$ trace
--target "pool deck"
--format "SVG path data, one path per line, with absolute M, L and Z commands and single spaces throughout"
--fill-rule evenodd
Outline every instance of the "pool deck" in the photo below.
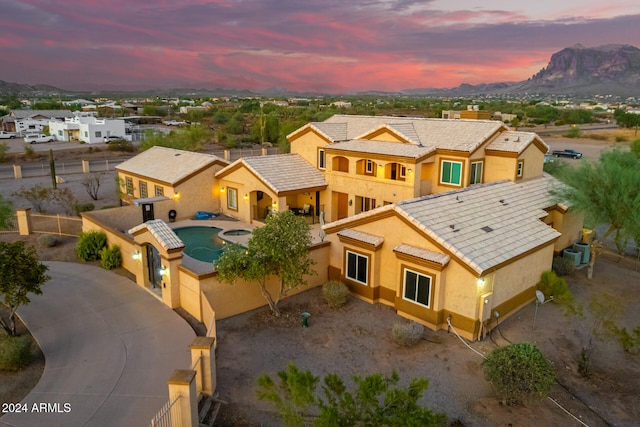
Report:
M 216 227 L 225 230 L 232 230 L 237 229 L 252 230 L 262 225 L 261 223 L 250 224 L 234 219 L 227 218 L 223 219 L 214 219 L 195 220 L 191 219 L 185 220 L 180 220 L 168 224 L 171 229 L 196 226 L 203 227 Z M 182 265 L 186 268 L 197 274 L 204 274 L 212 272 L 213 268 L 212 263 L 209 263 L 197 260 L 183 253 Z M 238 243 L 244 246 L 248 245 L 251 234 L 243 235 L 228 235 L 220 236 L 225 240 L 234 243 Z M 312 236 L 312 244 L 321 242 L 320 235 L 320 224 L 311 224 L 310 228 Z

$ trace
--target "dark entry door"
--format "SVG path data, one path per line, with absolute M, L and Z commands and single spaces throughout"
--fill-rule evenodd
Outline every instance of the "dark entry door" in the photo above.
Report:
M 162 286 L 162 278 L 159 271 L 161 267 L 161 261 L 159 253 L 156 248 L 149 244 L 146 245 L 147 257 L 147 264 L 149 281 L 154 288 Z
M 144 203 L 140 205 L 142 206 L 143 219 L 143 222 L 147 222 L 147 221 L 155 219 L 154 216 L 154 212 L 153 203 Z

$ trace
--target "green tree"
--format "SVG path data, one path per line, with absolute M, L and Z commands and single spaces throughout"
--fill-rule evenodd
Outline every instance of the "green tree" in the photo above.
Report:
M 536 345 L 529 343 L 518 343 L 499 348 L 493 351 L 489 355 L 482 363 L 486 379 L 491 383 L 498 396 L 505 404 L 516 405 L 545 398 L 548 394 L 555 380 L 555 373 Z
M 56 169 L 55 168 L 55 159 L 52 148 L 49 151 L 49 162 L 51 179 L 52 183 L 52 187 L 54 190 L 57 189 Z
M 417 404 L 428 387 L 428 379 L 413 378 L 408 386 L 399 386 L 399 375 L 394 371 L 390 377 L 378 373 L 364 377 L 354 376 L 355 390 L 350 392 L 342 379 L 336 373 L 325 376 L 321 389 L 323 397 L 318 397 L 315 390 L 320 380 L 309 371 L 301 371 L 293 363 L 289 363 L 287 371 L 279 371 L 278 376 L 281 381 L 277 385 L 266 373 L 259 378 L 257 393 L 259 399 L 271 401 L 282 418 L 285 426 L 300 426 L 304 424 L 304 414 L 317 413 L 313 420 L 313 425 L 319 427 L 380 426 L 437 426 L 446 425 L 447 419 L 445 414 L 435 413 L 430 409 Z
M 41 286 L 49 280 L 50 276 L 46 275 L 47 266 L 39 262 L 35 248 L 28 246 L 22 241 L 12 243 L 0 242 L 0 294 L 3 298 L 3 302 L 9 309 L 9 325 L 0 317 L 0 323 L 4 330 L 11 336 L 16 336 L 15 314 L 19 306 L 31 303 L 28 294 L 32 293 L 38 295 L 42 294 Z
M 262 293 L 272 311 L 277 316 L 281 315 L 277 305 L 290 289 L 306 284 L 305 276 L 316 273 L 310 268 L 316 263 L 309 257 L 309 248 L 312 239 L 308 225 L 303 217 L 297 216 L 290 211 L 271 214 L 266 218 L 264 226 L 254 230 L 246 249 L 239 245 L 229 245 L 214 265 L 221 281 L 232 284 L 237 278 L 258 282 Z M 267 287 L 267 279 L 272 276 L 278 276 L 280 283 L 277 291 L 273 296 Z
M 51 188 L 45 187 L 41 184 L 37 184 L 32 187 L 26 189 L 22 188 L 18 191 L 13 193 L 13 195 L 24 199 L 31 203 L 36 211 L 39 213 L 44 213 L 46 206 L 50 203 L 53 198 L 53 192 Z
M 640 125 L 640 114 L 628 113 L 623 112 L 615 116 L 617 124 L 622 127 L 629 128 L 635 128 L 634 135 L 637 135 L 638 129 Z
M 588 268 L 587 277 L 592 277 L 597 254 L 601 251 L 608 238 L 614 236 L 640 237 L 640 158 L 627 152 L 619 150 L 602 153 L 599 162 L 584 161 L 576 168 L 567 168 L 561 177 L 567 185 L 553 192 L 561 199 L 565 201 L 574 211 L 584 214 L 586 223 L 592 227 L 599 224 L 606 224 L 608 229 L 591 244 L 591 256 Z
M 13 206 L 11 202 L 4 199 L 1 193 L 0 196 L 0 229 L 8 228 L 10 222 L 13 215 Z

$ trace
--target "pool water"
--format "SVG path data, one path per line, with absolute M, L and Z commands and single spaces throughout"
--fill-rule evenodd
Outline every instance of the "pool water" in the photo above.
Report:
M 226 245 L 225 241 L 221 239 L 218 235 L 222 229 L 215 227 L 192 226 L 194 227 L 187 227 L 177 228 L 173 230 L 176 234 L 183 242 L 185 246 L 183 253 L 197 260 L 209 263 L 212 263 L 219 258 Z

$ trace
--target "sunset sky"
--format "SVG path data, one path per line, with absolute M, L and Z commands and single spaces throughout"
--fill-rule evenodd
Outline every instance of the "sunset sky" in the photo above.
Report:
M 640 46 L 640 2 L 636 0 L 538 0 L 534 1 L 492 0 L 483 3 L 465 0 L 78 0 L 0 0 L 0 81 L 33 84 L 42 83 L 73 90 L 110 89 L 216 88 L 221 87 L 257 90 L 278 87 L 290 90 L 341 93 L 368 90 L 394 91 L 412 88 L 451 88 L 463 83 L 471 84 L 525 80 L 545 66 L 553 53 L 577 43 L 590 47 L 613 43 Z

